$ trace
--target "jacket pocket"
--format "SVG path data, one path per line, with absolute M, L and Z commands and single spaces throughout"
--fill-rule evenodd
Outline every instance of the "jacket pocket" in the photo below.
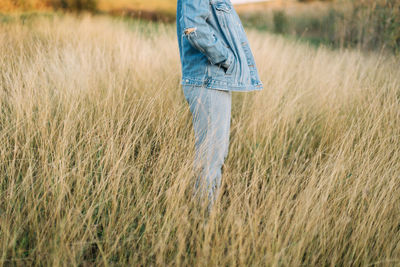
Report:
M 212 4 L 213 11 L 214 9 L 216 23 L 217 23 L 221 30 L 220 34 L 226 42 L 228 45 L 228 47 L 233 48 L 233 37 L 231 33 L 230 27 L 234 26 L 234 22 L 232 16 L 232 7 L 228 4 L 224 2 L 216 2 Z
M 233 73 L 235 62 L 236 64 L 236 59 L 233 53 L 231 53 L 230 60 L 230 64 L 228 68 L 226 69 L 225 74 L 227 75 L 231 75 Z
M 223 2 L 215 2 L 217 3 L 213 4 L 218 22 L 223 30 L 228 32 L 228 28 L 231 23 L 230 24 L 231 11 L 232 7 L 227 4 Z

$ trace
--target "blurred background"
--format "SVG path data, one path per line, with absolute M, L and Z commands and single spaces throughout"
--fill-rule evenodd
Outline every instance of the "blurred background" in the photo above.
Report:
M 232 0 L 246 28 L 254 28 L 261 31 L 267 31 L 306 41 L 316 45 L 324 45 L 334 47 L 355 47 L 365 50 L 385 50 L 396 53 L 400 52 L 400 0 L 394 0 L 271 0 Z M 38 12 L 91 12 L 95 14 L 105 14 L 143 20 L 170 23 L 175 23 L 176 0 L 118 0 L 114 1 L 108 0 L 0 0 L 0 12 L 2 12 L 2 20 L 7 19 L 7 14 L 21 12 L 28 16 L 32 16 Z

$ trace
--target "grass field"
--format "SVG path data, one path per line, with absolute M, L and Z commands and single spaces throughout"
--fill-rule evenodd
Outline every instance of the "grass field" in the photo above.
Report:
M 105 266 L 171 265 L 186 266 L 231 266 L 238 265 L 261 266 L 400 266 L 400 69 L 398 57 L 347 50 L 330 50 L 323 47 L 316 48 L 265 33 L 249 31 L 249 37 L 265 89 L 259 92 L 233 94 L 233 103 L 230 151 L 224 168 L 222 194 L 210 216 L 190 198 L 194 175 L 191 171 L 194 144 L 190 114 L 180 87 L 180 69 L 174 25 L 115 21 L 106 17 L 49 16 L 23 20 L 3 20 L 0 28 L 0 265 Z

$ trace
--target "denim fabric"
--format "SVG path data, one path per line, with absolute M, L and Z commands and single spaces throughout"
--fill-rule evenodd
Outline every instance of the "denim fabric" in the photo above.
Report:
M 189 105 L 192 114 L 195 137 L 195 155 L 193 167 L 197 177 L 194 190 L 194 195 L 199 197 L 199 199 L 209 199 L 209 209 L 217 198 L 221 183 L 221 168 L 228 154 L 231 111 L 231 107 L 232 91 L 210 90 L 204 87 L 184 85 L 183 90 L 184 95 Z
M 177 11 L 177 32 L 182 69 L 182 85 L 196 85 L 211 89 L 215 89 L 233 91 L 246 91 L 261 90 L 263 87 L 259 77 L 251 49 L 240 19 L 229 0 L 178 0 Z

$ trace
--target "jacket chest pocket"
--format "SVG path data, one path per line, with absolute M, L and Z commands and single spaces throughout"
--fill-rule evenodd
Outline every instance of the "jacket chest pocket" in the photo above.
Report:
M 216 2 L 212 4 L 212 5 L 216 15 L 216 18 L 221 27 L 224 31 L 228 31 L 229 30 L 228 28 L 232 19 L 231 16 L 232 11 L 232 7 L 226 3 L 224 2 Z
M 221 30 L 220 34 L 221 34 L 223 38 L 226 43 L 227 41 L 228 47 L 232 48 L 234 47 L 233 42 L 234 44 L 233 40 L 237 37 L 235 37 L 233 31 L 232 33 L 234 23 L 233 18 L 233 11 L 231 6 L 225 2 L 221 1 L 217 1 L 213 3 L 211 3 L 211 5 L 215 18 L 216 21 Z

